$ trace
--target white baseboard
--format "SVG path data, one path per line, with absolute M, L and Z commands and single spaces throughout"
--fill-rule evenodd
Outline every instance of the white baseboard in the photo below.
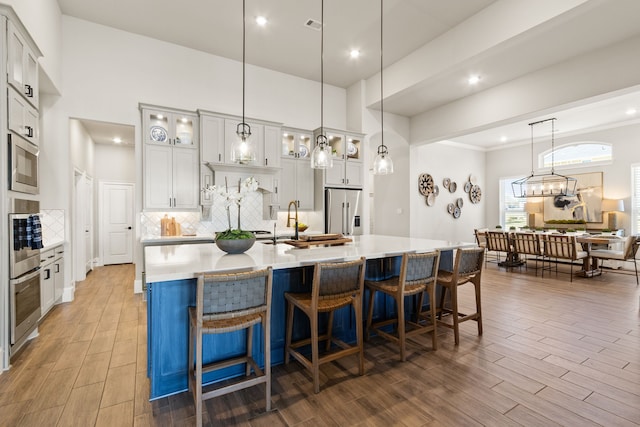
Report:
M 75 288 L 75 282 L 72 282 L 71 285 L 64 288 L 63 293 L 61 298 L 61 302 L 70 302 L 74 300 Z
M 134 293 L 142 293 L 143 291 L 142 280 L 138 279 L 137 279 L 135 280 L 134 281 Z

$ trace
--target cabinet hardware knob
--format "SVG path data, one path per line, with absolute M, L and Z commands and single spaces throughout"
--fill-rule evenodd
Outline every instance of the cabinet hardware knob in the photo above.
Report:
M 26 132 L 27 130 L 26 135 L 28 137 L 33 137 L 33 128 L 30 126 L 25 126 Z
M 130 226 L 128 226 L 127 229 L 130 230 L 133 228 Z
M 221 159 L 221 153 L 220 152 L 218 156 L 219 158 L 218 160 L 220 163 Z
M 31 85 L 27 84 L 25 86 L 25 94 L 29 97 L 33 97 L 33 87 Z

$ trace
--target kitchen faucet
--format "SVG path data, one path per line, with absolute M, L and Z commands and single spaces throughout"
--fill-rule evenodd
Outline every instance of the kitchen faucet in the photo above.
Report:
M 295 234 L 294 239 L 297 240 L 299 239 L 298 230 L 298 210 L 297 201 L 295 200 L 290 201 L 288 207 L 288 212 L 287 227 L 291 227 L 290 222 L 291 218 L 292 219 L 290 210 L 292 203 L 295 209 Z

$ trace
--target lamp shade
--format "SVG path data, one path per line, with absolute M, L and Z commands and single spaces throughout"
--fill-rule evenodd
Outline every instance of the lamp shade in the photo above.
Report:
M 542 210 L 542 203 L 540 202 L 526 202 L 525 205 L 525 211 L 528 213 L 540 213 Z
M 621 199 L 603 199 L 602 204 L 602 211 L 609 212 L 624 212 L 624 201 Z

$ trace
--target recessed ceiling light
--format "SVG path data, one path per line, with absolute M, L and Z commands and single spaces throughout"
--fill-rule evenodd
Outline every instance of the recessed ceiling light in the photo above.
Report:
M 352 49 L 350 52 L 350 57 L 353 59 L 355 59 L 359 57 L 360 55 L 360 51 L 356 49 Z
M 480 76 L 476 75 L 475 75 L 468 77 L 468 82 L 470 85 L 474 85 L 478 83 L 480 80 Z
M 626 112 L 627 115 L 635 115 L 637 112 L 638 111 L 634 108 L 629 108 Z
M 118 144 L 122 143 L 122 139 L 119 137 L 114 137 L 113 140 L 114 143 Z
M 506 136 L 502 136 L 500 139 L 500 141 L 504 143 L 505 142 L 507 142 L 508 138 Z
M 261 16 L 257 16 L 259 17 L 256 17 L 255 22 L 260 26 L 264 26 L 266 25 L 268 21 L 266 17 Z

